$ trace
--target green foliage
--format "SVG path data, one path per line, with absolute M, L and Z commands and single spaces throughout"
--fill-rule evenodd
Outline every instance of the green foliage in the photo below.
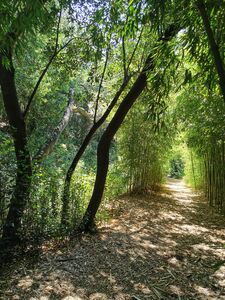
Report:
M 189 148 L 186 148 L 185 158 L 186 162 L 185 167 L 185 176 L 184 178 L 186 183 L 195 189 L 199 190 L 203 190 L 204 188 L 204 162 L 201 156 L 197 155 L 194 149 Z
M 14 172 L 15 174 L 16 167 L 14 154 L 14 150 L 12 140 L 7 138 L 7 136 L 6 136 L 0 132 L 0 187 L 0 228 L 3 225 L 6 215 L 9 202 L 13 191 L 13 187 L 15 183 Z M 11 163 L 8 162 L 11 161 Z
M 73 177 L 71 188 L 71 192 L 70 197 L 71 197 L 70 206 L 70 211 L 71 229 L 74 230 L 79 224 L 82 219 L 84 213 L 89 201 L 92 192 L 92 188 L 94 184 L 95 175 L 93 171 L 86 172 L 88 171 L 84 169 L 84 165 L 82 162 L 78 167 Z
M 204 191 L 209 204 L 216 206 L 219 211 L 224 211 L 224 170 L 224 122 L 225 106 L 222 98 L 219 93 L 219 91 L 215 92 L 207 88 L 203 83 L 201 77 L 199 79 L 189 85 L 177 98 L 177 111 L 176 113 L 181 122 L 181 129 L 184 133 L 184 137 L 186 141 L 187 145 L 183 154 L 183 158 L 185 162 L 185 179 L 187 183 L 196 189 Z
M 17 42 L 17 50 L 22 50 L 29 39 L 35 36 L 37 32 L 43 29 L 43 23 L 48 27 L 53 21 L 56 14 L 60 7 L 53 1 L 51 1 L 46 5 L 41 1 L 36 0 L 31 2 L 26 0 L 20 1 L 6 1 L 2 0 L 0 5 L 1 17 L 0 36 L 1 44 L 0 48 L 1 52 L 5 49 L 9 49 L 13 47 Z
M 153 189 L 157 189 L 159 185 L 163 182 L 168 171 L 168 167 L 167 163 L 168 159 L 168 152 L 171 146 L 172 141 L 171 137 L 172 127 L 171 132 L 159 131 L 154 130 L 155 126 L 151 119 L 145 117 L 148 106 L 138 102 L 129 114 L 125 122 L 120 131 L 119 140 L 120 149 L 119 154 L 121 156 L 120 160 L 123 167 L 126 172 L 127 190 L 130 192 L 141 193 Z

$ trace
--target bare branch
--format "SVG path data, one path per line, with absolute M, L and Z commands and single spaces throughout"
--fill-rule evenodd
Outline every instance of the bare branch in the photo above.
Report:
M 94 117 L 94 123 L 96 123 L 96 120 L 98 108 L 99 101 L 102 85 L 104 78 L 107 66 L 109 55 L 110 45 L 111 37 L 110 37 L 108 46 L 106 52 L 106 57 L 104 66 L 100 82 L 98 90 L 98 94 L 97 95 L 95 108 Z
M 144 27 L 142 27 L 140 34 L 138 38 L 138 40 L 131 55 L 130 59 L 127 66 L 127 72 L 129 72 L 129 69 L 135 54 L 141 39 Z
M 56 53 L 58 48 L 59 36 L 60 25 L 62 13 L 62 9 L 61 8 L 59 15 L 57 26 L 56 35 L 55 49 L 54 53 Z
M 126 80 L 128 73 L 127 75 L 128 71 L 128 68 L 126 66 L 126 55 L 125 42 L 125 38 L 123 35 L 122 40 L 122 45 L 123 59 L 123 65 L 124 73 L 124 77 Z
M 80 107 L 75 106 L 74 108 L 73 106 L 73 111 L 74 113 L 78 113 L 85 118 L 91 123 L 93 122 L 92 116 L 84 109 Z

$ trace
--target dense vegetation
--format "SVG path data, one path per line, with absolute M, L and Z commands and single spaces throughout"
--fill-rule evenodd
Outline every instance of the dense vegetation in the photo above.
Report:
M 95 218 L 107 218 L 107 202 L 119 195 L 125 193 L 144 193 L 158 189 L 168 175 L 177 178 L 184 177 L 191 186 L 204 192 L 210 205 L 215 206 L 221 213 L 225 214 L 225 138 L 224 134 L 225 98 L 224 41 L 225 26 L 224 19 L 225 5 L 223 0 L 177 0 L 173 1 L 139 0 L 120 0 L 52 1 L 34 0 L 9 1 L 2 0 L 0 4 L 1 23 L 0 28 L 0 165 L 0 225 L 3 240 L 16 242 L 64 235 L 79 230 L 83 232 L 95 230 Z

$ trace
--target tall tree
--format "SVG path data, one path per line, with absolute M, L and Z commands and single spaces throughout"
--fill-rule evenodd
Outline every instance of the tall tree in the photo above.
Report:
M 15 7 L 14 4 L 6 5 L 4 0 L 1 4 L 4 10 L 7 8 L 6 16 L 10 14 L 11 18 L 3 18 L 2 23 L 2 28 L 0 36 L 1 45 L 0 56 L 0 82 L 5 109 L 11 130 L 14 142 L 15 151 L 17 166 L 16 183 L 5 224 L 3 230 L 3 237 L 14 241 L 19 239 L 19 232 L 23 213 L 29 196 L 29 192 L 31 184 L 32 168 L 30 154 L 28 146 L 25 116 L 29 109 L 31 103 L 43 78 L 53 59 L 52 57 L 41 75 L 28 102 L 25 112 L 22 111 L 17 91 L 15 80 L 15 71 L 13 61 L 16 47 L 21 46 L 26 36 L 42 26 L 42 22 L 47 22 L 47 16 L 52 14 L 46 11 L 46 1 L 35 1 L 31 6 L 25 0 L 21 6 Z M 58 47 L 58 32 L 57 37 L 56 47 Z M 55 14 L 55 8 L 51 7 Z
M 16 186 L 12 197 L 10 206 L 3 232 L 3 238 L 15 238 L 20 227 L 21 219 L 26 203 L 29 191 L 31 180 L 32 170 L 29 150 L 28 149 L 26 127 L 22 112 L 20 107 L 15 84 L 15 72 L 12 60 L 12 50 L 10 49 L 4 55 L 4 57 L 8 59 L 9 65 L 5 66 L 3 63 L 3 55 L 1 53 L 0 62 L 0 82 L 3 96 L 4 104 L 7 115 L 13 136 L 17 165 Z

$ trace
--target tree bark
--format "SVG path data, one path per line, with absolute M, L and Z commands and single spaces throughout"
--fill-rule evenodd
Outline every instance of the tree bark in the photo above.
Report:
M 208 42 L 211 49 L 212 55 L 214 59 L 215 65 L 218 74 L 220 87 L 225 103 L 225 72 L 223 60 L 219 51 L 219 48 L 214 37 L 214 36 L 210 23 L 209 17 L 208 17 L 204 1 L 202 0 L 198 0 L 196 3 L 199 12 L 202 19 L 207 36 Z
M 0 56 L 0 83 L 2 91 L 4 105 L 13 137 L 17 164 L 16 184 L 14 190 L 11 200 L 7 217 L 3 230 L 3 237 L 12 240 L 19 238 L 19 230 L 21 226 L 21 220 L 28 199 L 31 182 L 32 169 L 31 164 L 30 155 L 27 144 L 27 137 L 26 128 L 22 112 L 20 107 L 15 84 L 15 73 L 12 60 L 12 54 L 8 50 L 6 56 L 9 63 L 7 67 L 3 64 L 3 55 Z
M 62 200 L 62 215 L 61 222 L 62 226 L 67 226 L 69 222 L 68 221 L 69 201 L 70 193 L 70 189 L 71 179 L 74 171 L 80 159 L 85 151 L 91 140 L 94 134 L 97 130 L 105 121 L 117 102 L 117 101 L 127 85 L 130 79 L 131 78 L 126 78 L 115 95 L 109 106 L 101 118 L 95 123 L 93 125 L 86 136 L 83 142 L 75 156 L 67 172 L 65 179 L 64 186 L 64 190 Z
M 68 124 L 72 113 L 73 112 L 74 102 L 74 98 L 73 100 L 74 95 L 74 91 L 70 91 L 70 94 L 67 106 L 62 118 L 59 123 L 58 125 L 54 130 L 49 138 L 45 143 L 39 150 L 35 156 L 34 155 L 33 160 L 41 161 L 42 160 L 48 155 L 52 152 L 55 145 L 60 136 Z

